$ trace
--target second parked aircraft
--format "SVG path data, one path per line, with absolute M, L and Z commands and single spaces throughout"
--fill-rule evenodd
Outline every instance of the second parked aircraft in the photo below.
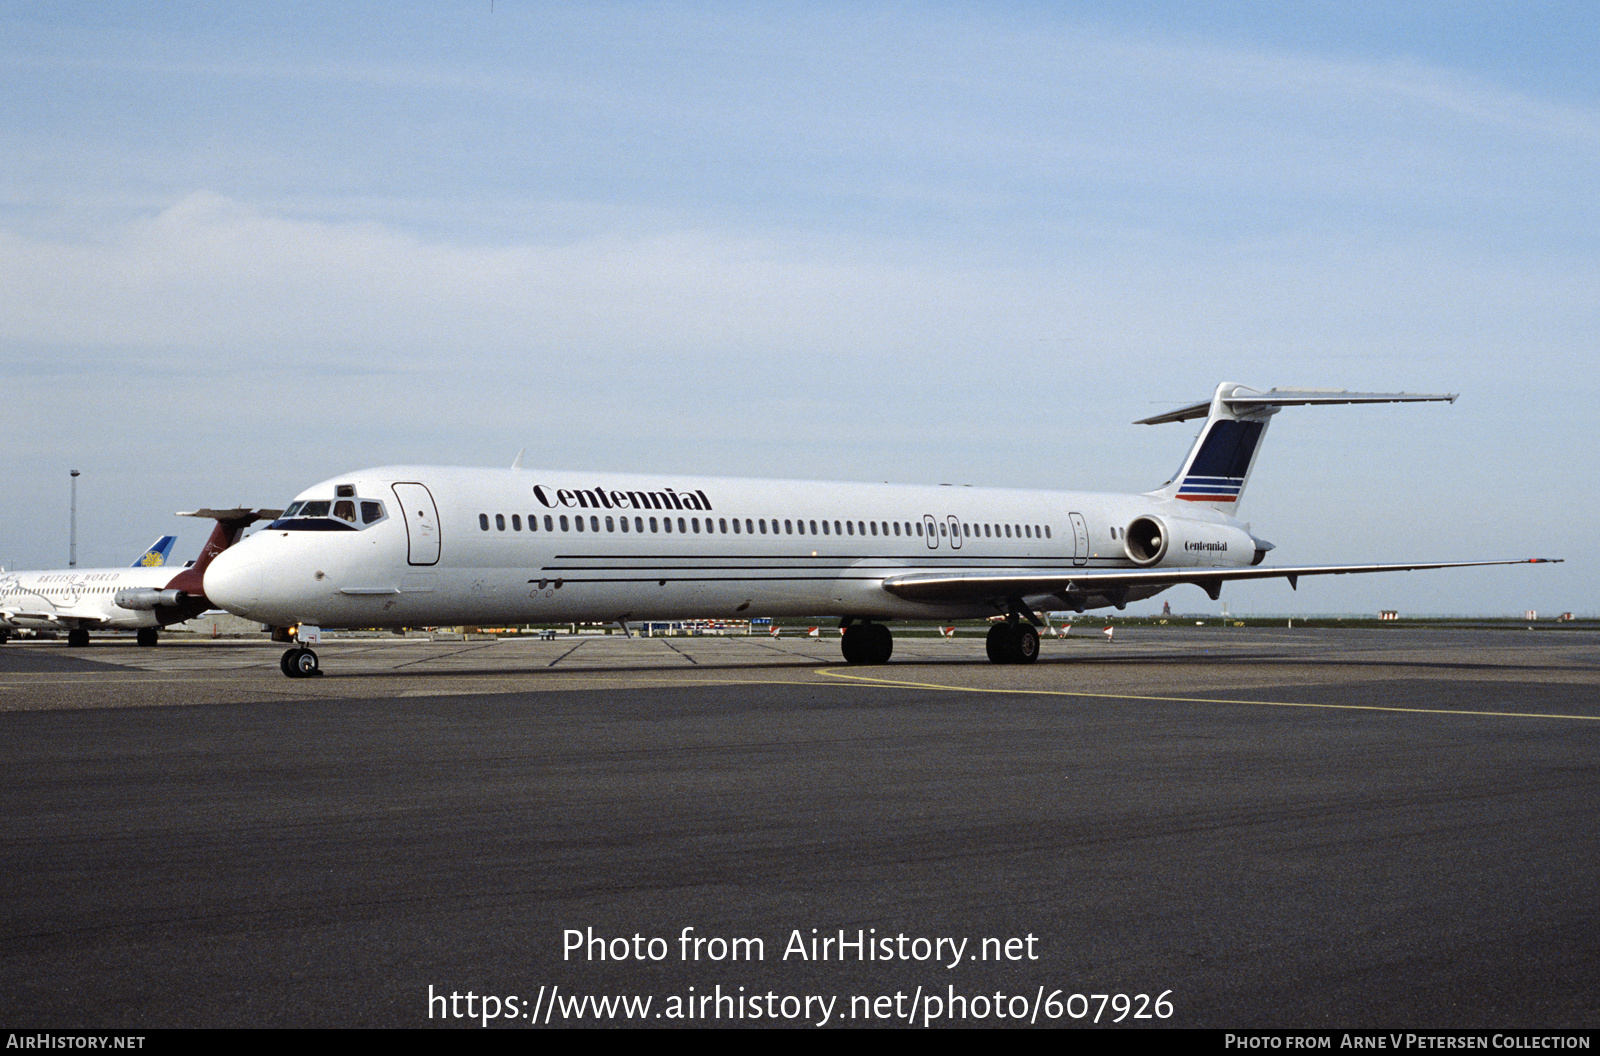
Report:
M 203 594 L 203 576 L 215 556 L 239 540 L 251 522 L 276 517 L 279 510 L 198 510 L 178 515 L 213 519 L 218 523 L 196 561 L 178 571 L 164 564 L 176 537 L 165 535 L 130 567 L 91 569 L 71 568 L 0 573 L 0 644 L 18 630 L 65 632 L 69 646 L 87 646 L 91 631 L 134 631 L 139 645 L 156 645 L 159 628 L 192 618 L 212 606 Z

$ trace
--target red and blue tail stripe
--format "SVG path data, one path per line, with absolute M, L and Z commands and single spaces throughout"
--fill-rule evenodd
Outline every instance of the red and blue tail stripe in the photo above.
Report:
M 1215 503 L 1226 503 L 1237 502 L 1244 483 L 1244 478 L 1191 475 L 1186 477 L 1180 486 L 1175 497 L 1181 500 Z

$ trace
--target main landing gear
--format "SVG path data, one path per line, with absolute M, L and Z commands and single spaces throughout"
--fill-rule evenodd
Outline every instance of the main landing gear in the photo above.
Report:
M 318 676 L 322 674 L 316 654 L 310 648 L 296 647 L 285 651 L 280 660 L 280 667 L 284 675 L 291 678 L 301 678 Z
M 1014 619 L 993 626 L 987 634 L 986 647 L 989 660 L 995 663 L 1028 664 L 1037 661 L 1040 649 L 1040 640 L 1037 630 L 1032 626 Z M 888 662 L 893 650 L 893 637 L 888 627 L 877 623 L 847 621 L 843 628 L 841 647 L 845 662 L 854 665 L 884 664 Z
M 845 661 L 850 664 L 880 664 L 887 663 L 893 651 L 893 637 L 888 627 L 881 624 L 847 622 L 843 628 L 841 647 Z
M 1038 633 L 1031 625 L 1018 622 L 1007 622 L 994 625 L 988 633 L 986 641 L 987 654 L 990 661 L 996 663 L 1012 663 L 1025 664 L 1034 662 L 1038 657 L 1040 645 Z

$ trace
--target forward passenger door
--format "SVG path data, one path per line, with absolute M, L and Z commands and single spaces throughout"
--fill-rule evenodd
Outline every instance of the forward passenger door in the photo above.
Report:
M 439 562 L 441 551 L 441 544 L 437 509 L 430 491 L 423 484 L 416 482 L 394 483 L 393 489 L 399 502 L 408 537 L 408 562 L 412 565 L 433 565 Z

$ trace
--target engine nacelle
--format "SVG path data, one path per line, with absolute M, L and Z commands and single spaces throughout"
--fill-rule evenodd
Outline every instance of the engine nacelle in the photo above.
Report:
M 116 592 L 113 597 L 113 603 L 121 608 L 138 611 L 152 611 L 158 607 L 176 607 L 186 602 L 191 597 L 186 592 L 172 589 L 138 588 L 126 588 Z
M 1240 566 L 1259 562 L 1260 545 L 1248 532 L 1234 526 L 1146 514 L 1132 520 L 1123 533 L 1126 554 L 1133 563 L 1142 567 L 1191 567 Z

